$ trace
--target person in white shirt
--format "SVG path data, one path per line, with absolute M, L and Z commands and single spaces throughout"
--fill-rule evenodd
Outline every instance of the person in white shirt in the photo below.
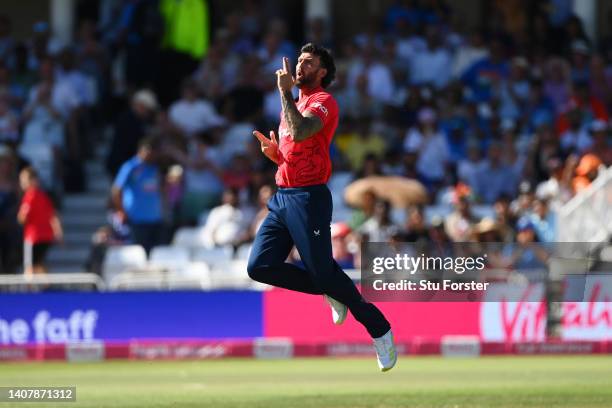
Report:
M 213 105 L 209 102 L 203 99 L 198 99 L 197 84 L 193 79 L 186 79 L 182 86 L 182 98 L 172 104 L 169 109 L 169 117 L 171 122 L 188 137 L 211 128 L 225 124 L 225 119 L 219 115 Z
M 59 112 L 64 120 L 68 120 L 73 111 L 80 106 L 80 101 L 78 95 L 74 90 L 67 82 L 56 79 L 53 61 L 49 57 L 41 61 L 39 70 L 41 81 L 30 90 L 28 105 L 31 105 L 40 99 L 39 93 L 50 90 L 50 98 L 51 104 L 56 111 Z
M 418 157 L 416 167 L 419 174 L 425 183 L 430 187 L 442 182 L 446 174 L 446 166 L 450 157 L 450 153 L 448 143 L 446 137 L 439 129 L 436 122 L 436 114 L 434 110 L 430 108 L 423 108 L 418 114 L 418 126 L 411 128 L 407 133 L 404 142 L 404 152 L 417 153 Z
M 411 83 L 414 85 L 423 85 L 432 84 L 435 88 L 440 89 L 447 85 L 451 77 L 451 54 L 441 43 L 439 34 L 432 26 L 427 33 L 427 48 L 417 53 L 412 60 L 411 69 Z
M 349 87 L 356 86 L 359 78 L 363 75 L 367 76 L 368 93 L 371 97 L 381 102 L 387 103 L 391 101 L 395 88 L 391 71 L 388 67 L 377 60 L 376 55 L 376 50 L 371 46 L 367 46 L 362 52 L 362 58 L 349 69 L 348 78 L 348 83 Z
M 232 245 L 236 244 L 240 239 L 247 232 L 252 215 L 249 211 L 240 207 L 238 191 L 234 189 L 227 189 L 223 194 L 223 204 L 212 209 L 207 218 L 203 233 L 205 245 L 209 247 Z

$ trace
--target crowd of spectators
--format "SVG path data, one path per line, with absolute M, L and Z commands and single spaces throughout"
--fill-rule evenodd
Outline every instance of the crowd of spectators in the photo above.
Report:
M 596 42 L 586 35 L 581 20 L 568 10 L 534 7 L 527 13 L 509 13 L 500 1 L 489 10 L 488 26 L 478 29 L 463 28 L 451 2 L 440 0 L 398 1 L 347 39 L 332 37 L 333 22 L 319 17 L 307 22 L 304 38 L 292 42 L 283 18 L 267 16 L 257 0 L 247 0 L 211 25 L 205 0 L 178 2 L 140 0 L 132 1 L 100 1 L 99 21 L 79 20 L 74 43 L 64 47 L 53 38 L 46 23 L 36 23 L 30 40 L 21 43 L 11 37 L 10 19 L 0 17 L 0 228 L 13 228 L 15 184 L 11 182 L 23 144 L 50 145 L 57 163 L 54 180 L 63 179 L 65 191 L 86 188 L 70 177 L 89 154 L 98 129 L 112 129 L 106 168 L 114 183 L 108 225 L 96 236 L 104 242 L 140 242 L 147 248 L 169 241 L 177 227 L 202 223 L 210 246 L 248 243 L 266 211 L 264 202 L 274 190 L 274 165 L 263 156 L 251 131 L 277 129 L 280 107 L 274 72 L 286 55 L 295 63 L 300 45 L 311 40 L 332 47 L 337 61 L 337 78 L 330 88 L 340 107 L 340 123 L 331 148 L 334 173 L 351 172 L 353 179 L 375 175 L 398 175 L 417 179 L 427 188 L 429 205 L 453 207 L 449 216 L 427 218 L 423 206 L 409 207 L 403 224 L 394 219 L 390 203 L 374 194 L 366 195 L 352 217 L 332 226 L 335 256 L 349 267 L 358 240 L 476 241 L 485 239 L 516 243 L 526 230 L 534 241 L 552 242 L 555 236 L 555 211 L 594 180 L 600 167 L 612 165 L 609 113 L 612 105 L 612 40 L 606 37 Z M 472 209 L 476 204 L 492 207 L 491 217 L 480 219 Z M 178 42 L 178 31 L 183 39 L 199 38 L 186 48 Z M 203 36 L 202 27 L 216 29 Z

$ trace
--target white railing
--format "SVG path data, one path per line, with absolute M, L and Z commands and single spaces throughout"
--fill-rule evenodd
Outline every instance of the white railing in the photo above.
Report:
M 91 273 L 50 273 L 48 274 L 39 274 L 31 276 L 22 275 L 0 275 L 0 292 L 25 292 L 37 289 L 44 289 L 50 286 L 63 286 L 93 289 L 100 291 L 106 289 L 106 285 L 99 275 Z
M 599 175 L 587 189 L 574 197 L 558 210 L 557 217 L 557 242 L 606 242 L 612 234 L 612 167 L 601 170 Z

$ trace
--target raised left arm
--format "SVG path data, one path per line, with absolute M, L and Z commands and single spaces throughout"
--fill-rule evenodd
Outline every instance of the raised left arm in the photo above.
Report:
M 297 142 L 303 141 L 315 134 L 322 129 L 323 123 L 319 117 L 307 111 L 303 116 L 298 110 L 292 95 L 291 91 L 285 90 L 281 92 L 282 110 L 283 116 L 293 138 Z

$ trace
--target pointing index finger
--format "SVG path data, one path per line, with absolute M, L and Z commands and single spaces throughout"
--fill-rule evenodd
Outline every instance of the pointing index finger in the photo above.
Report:
M 265 143 L 269 142 L 269 139 L 260 132 L 258 131 L 253 131 L 253 134 L 260 142 Z
M 283 70 L 284 68 L 285 72 L 290 73 L 291 71 L 290 67 L 289 66 L 289 59 L 287 57 L 283 57 Z

